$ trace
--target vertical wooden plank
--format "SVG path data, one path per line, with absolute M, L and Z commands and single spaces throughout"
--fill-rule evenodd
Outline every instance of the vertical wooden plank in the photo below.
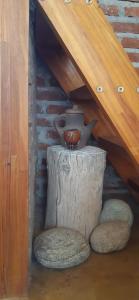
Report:
M 0 0 L 0 89 L 0 297 L 5 297 L 24 296 L 26 293 L 28 273 L 28 17 L 29 13 L 28 0 Z

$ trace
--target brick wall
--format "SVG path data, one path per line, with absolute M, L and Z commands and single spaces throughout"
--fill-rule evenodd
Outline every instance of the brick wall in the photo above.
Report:
M 42 62 L 38 59 L 37 66 L 37 75 L 36 82 L 37 88 L 36 111 L 36 125 L 37 139 L 36 144 L 37 152 L 36 176 L 35 195 L 36 204 L 35 213 L 35 233 L 37 234 L 40 229 L 42 229 L 44 222 L 46 200 L 47 188 L 47 168 L 46 155 L 48 146 L 59 143 L 59 139 L 57 133 L 54 128 L 53 122 L 57 114 L 64 112 L 65 108 L 71 106 L 65 94 L 60 88 L 50 72 L 49 71 L 46 66 L 44 67 Z M 139 1 L 99 0 L 100 3 L 108 19 L 111 23 L 120 41 L 121 41 L 133 64 L 139 74 Z M 105 176 L 104 187 L 104 196 L 108 197 L 110 194 L 116 195 L 117 193 L 124 194 L 127 190 L 119 177 L 114 172 L 111 166 L 108 166 Z
M 102 8 L 113 28 L 118 38 L 121 42 L 131 61 L 139 74 L 139 0 L 131 0 L 127 1 L 123 0 L 99 0 L 99 2 Z
M 46 200 L 47 190 L 47 163 L 46 159 L 47 147 L 55 144 L 59 144 L 59 138 L 54 126 L 53 122 L 57 115 L 61 113 L 64 113 L 66 108 L 71 106 L 71 103 L 68 101 L 67 96 L 59 86 L 47 68 L 43 66 L 42 62 L 38 59 L 37 70 L 37 74 L 36 83 L 37 87 L 36 108 L 36 122 L 37 142 L 36 149 L 37 147 L 36 155 L 37 153 L 36 175 L 35 198 L 36 203 L 35 212 L 35 234 L 43 227 L 44 221 Z
M 58 85 L 49 71 L 46 67 L 44 67 L 40 60 L 38 62 L 36 84 L 37 89 L 36 108 L 36 131 L 37 135 L 36 144 L 36 162 L 36 173 L 35 196 L 35 219 L 34 223 L 35 225 L 34 232 L 35 236 L 43 228 L 45 215 L 47 192 L 47 159 L 46 161 L 47 149 L 48 147 L 55 144 L 59 144 L 59 138 L 54 126 L 53 122 L 57 115 L 64 112 L 66 108 L 71 106 L 71 104 L 68 100 L 65 94 Z M 104 199 L 111 196 L 116 197 L 119 192 L 123 195 L 128 192 L 121 179 L 117 176 L 112 167 L 109 164 L 105 173 L 104 184 Z M 96 146 L 96 142 L 95 143 L 91 138 L 89 143 Z

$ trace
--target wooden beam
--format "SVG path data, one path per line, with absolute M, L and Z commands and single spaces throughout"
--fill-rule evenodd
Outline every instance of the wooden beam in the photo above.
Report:
M 94 100 L 92 97 L 92 95 L 86 86 L 85 85 L 73 91 L 69 94 L 70 100 L 82 101 L 91 100 L 90 103 L 91 105 L 91 101 L 95 101 Z
M 94 101 L 90 99 L 90 100 L 85 98 L 85 100 L 78 98 L 80 95 L 81 94 L 76 94 L 77 98 L 76 98 L 74 93 L 74 97 L 72 100 L 80 109 L 84 111 L 85 115 L 85 119 L 87 123 L 92 121 L 94 119 L 98 120 L 95 127 L 93 129 L 93 134 L 96 139 L 107 137 L 111 136 L 116 137 L 116 133 L 112 125 L 108 120 L 103 112 Z M 88 94 L 87 96 L 89 96 Z
M 59 83 L 66 93 L 70 93 L 70 92 L 79 88 L 80 87 L 84 86 L 84 84 L 75 67 L 69 56 L 68 56 L 62 48 L 61 49 L 57 49 L 55 48 L 48 51 L 46 52 L 45 50 L 45 56 L 44 53 L 43 54 L 40 48 L 39 52 L 43 60 L 49 67 L 55 77 Z
M 20 297 L 26 294 L 28 275 L 28 26 L 29 9 L 28 0 L 18 1 L 20 0 L 0 0 L 0 10 L 1 14 L 0 29 L 0 297 Z
M 129 188 L 129 184 L 130 178 L 136 177 L 137 179 L 139 174 L 133 164 L 132 161 L 126 151 L 120 146 L 115 144 L 115 139 L 113 143 L 113 138 L 109 139 L 100 138 L 99 141 L 99 145 L 104 149 L 107 151 L 107 157 L 110 161 L 116 171 L 127 185 Z M 138 195 L 138 201 L 139 199 L 139 193 Z
M 92 4 L 88 5 L 82 0 L 74 0 L 67 4 L 62 0 L 57 1 L 51 0 L 44 1 L 38 0 L 49 20 L 53 29 L 56 33 L 59 40 L 71 57 L 91 92 L 96 98 L 98 102 L 106 113 L 124 144 L 131 157 L 135 160 L 136 164 L 139 165 L 139 95 L 137 92 L 137 87 L 139 87 L 139 78 L 122 46 L 116 37 L 111 27 L 98 4 L 96 0 L 92 1 Z M 124 93 L 118 93 L 117 91 L 118 86 L 124 86 Z M 97 87 L 99 86 L 103 87 L 103 92 L 101 93 L 97 92 Z

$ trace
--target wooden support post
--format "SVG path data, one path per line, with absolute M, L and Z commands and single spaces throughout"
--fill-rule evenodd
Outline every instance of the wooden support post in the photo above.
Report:
M 0 11 L 1 15 L 0 24 L 0 298 L 21 297 L 26 294 L 28 274 L 28 21 L 29 11 L 28 0 L 18 1 L 20 0 L 0 0 Z
M 48 195 L 47 200 L 46 223 L 46 228 L 57 226 L 71 228 L 78 230 L 88 239 L 91 232 L 97 224 L 102 204 L 102 198 L 103 178 L 105 166 L 105 151 L 99 148 L 89 146 L 77 151 L 71 151 L 66 149 L 61 146 L 53 146 L 48 149 L 47 159 L 48 157 L 48 173 L 49 177 L 48 182 Z

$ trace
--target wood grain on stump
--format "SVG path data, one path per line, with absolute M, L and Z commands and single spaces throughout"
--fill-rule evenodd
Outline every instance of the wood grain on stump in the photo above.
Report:
M 96 147 L 88 146 L 76 151 L 70 151 L 61 146 L 53 146 L 48 149 L 47 155 L 48 167 L 48 189 L 47 198 L 46 221 L 46 228 L 49 228 L 57 226 L 70 228 L 78 230 L 88 239 L 91 232 L 97 224 L 102 205 L 102 200 L 103 178 L 106 161 L 106 154 L 104 150 Z

